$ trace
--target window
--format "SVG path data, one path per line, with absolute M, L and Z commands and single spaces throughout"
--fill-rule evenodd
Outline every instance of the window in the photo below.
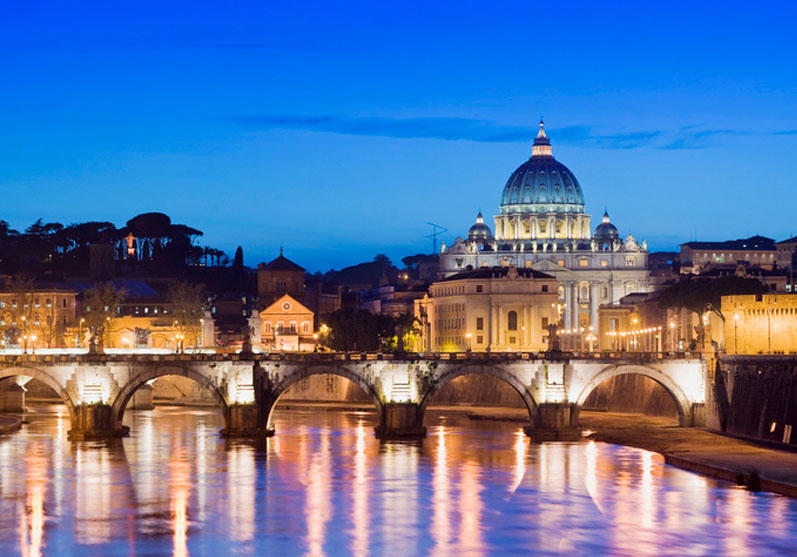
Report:
M 508 330 L 517 330 L 517 312 L 513 310 L 513 311 L 508 312 L 507 317 L 507 326 Z
M 286 291 L 286 282 L 284 281 L 277 281 L 276 284 L 277 293 L 280 294 L 284 294 Z
M 604 259 L 600 261 L 600 266 L 604 268 L 608 267 L 609 261 Z
M 476 285 L 476 292 L 483 292 L 483 285 Z
M 302 324 L 302 332 L 305 333 L 309 333 L 309 322 L 307 321 L 303 321 Z
M 626 258 L 626 266 L 629 267 L 633 267 L 635 264 L 635 258 L 633 257 L 630 257 Z
M 602 287 L 602 299 L 604 299 L 608 298 L 608 288 L 606 287 Z
M 548 286 L 547 284 L 543 284 L 541 287 L 541 292 L 548 292 Z
M 565 265 L 565 261 L 561 259 L 557 261 L 557 262 L 559 266 L 564 267 Z
M 579 260 L 579 267 L 588 267 L 589 265 L 589 260 L 585 258 Z
M 549 321 L 547 317 L 542 317 L 541 320 L 541 328 L 543 331 L 547 330 L 549 323 Z
M 270 333 L 271 331 L 271 322 L 269 321 L 265 321 L 264 324 L 264 330 L 266 333 Z
M 480 335 L 476 337 L 476 340 L 477 344 L 482 344 L 483 342 L 483 336 Z
M 477 317 L 476 320 L 476 330 L 483 330 L 484 326 L 483 328 L 484 322 L 483 317 Z

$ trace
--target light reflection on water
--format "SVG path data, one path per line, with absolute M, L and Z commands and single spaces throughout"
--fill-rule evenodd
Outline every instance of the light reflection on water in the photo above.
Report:
M 753 493 L 667 466 L 656 453 L 592 442 L 532 445 L 516 424 L 475 422 L 449 415 L 443 421 L 430 414 L 428 437 L 423 442 L 382 443 L 373 437 L 373 415 L 357 413 L 283 411 L 276 415 L 277 436 L 265 446 L 224 441 L 216 435 L 222 419 L 213 411 L 170 408 L 127 413 L 133 436 L 111 442 L 69 443 L 63 408 L 51 407 L 30 415 L 31 424 L 16 434 L 0 439 L 0 555 L 121 554 L 191 555 L 262 554 L 431 555 L 516 553 L 585 554 L 785 554 L 793 550 L 797 528 L 797 500 L 765 493 Z

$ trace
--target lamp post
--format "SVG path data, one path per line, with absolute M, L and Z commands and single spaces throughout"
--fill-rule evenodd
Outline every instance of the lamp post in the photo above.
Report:
M 465 334 L 465 338 L 467 339 L 467 352 L 471 352 L 471 343 L 472 333 L 469 332 Z
M 85 318 L 81 318 L 79 322 L 79 329 L 78 336 L 76 340 L 76 348 L 79 348 L 81 344 L 82 332 L 82 327 L 85 321 Z

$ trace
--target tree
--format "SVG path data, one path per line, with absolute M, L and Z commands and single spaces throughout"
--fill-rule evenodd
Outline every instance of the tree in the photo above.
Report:
M 234 256 L 232 268 L 234 274 L 243 274 L 244 268 L 243 254 L 242 247 L 238 246 L 236 249 Z
M 731 295 L 756 294 L 763 294 L 767 292 L 766 286 L 757 279 L 733 275 L 714 278 L 688 276 L 679 280 L 664 290 L 659 299 L 659 306 L 663 308 L 685 308 L 699 314 L 709 311 L 716 311 L 724 321 L 724 316 L 720 312 L 722 296 Z
M 328 345 L 335 350 L 344 351 L 361 350 L 359 351 L 395 350 L 400 349 L 407 340 L 406 336 L 412 329 L 412 316 L 404 316 L 396 318 L 387 315 L 373 314 L 365 310 L 352 308 L 343 308 L 325 316 L 324 321 L 330 329 L 327 341 Z M 402 342 L 397 341 L 397 335 L 402 335 Z
M 696 313 L 700 316 L 709 311 L 716 313 L 724 323 L 725 317 L 721 311 L 721 297 L 728 295 L 763 294 L 767 292 L 766 286 L 757 279 L 733 275 L 714 278 L 689 275 L 679 280 L 664 290 L 659 298 L 659 307 L 664 308 L 684 308 Z M 705 341 L 705 328 L 703 319 L 698 319 L 698 324 L 696 328 L 697 342 L 702 345 Z
M 200 345 L 199 339 L 201 332 L 202 321 L 208 302 L 204 284 L 181 282 L 176 282 L 170 286 L 168 294 L 170 309 L 178 335 L 178 345 L 181 351 L 186 342 L 192 347 L 196 347 Z
M 127 292 L 123 289 L 116 289 L 111 282 L 101 284 L 97 284 L 83 293 L 83 307 L 85 323 L 90 336 L 90 351 L 101 349 L 105 341 L 105 334 L 108 329 L 110 321 L 116 313 L 116 309 L 124 299 Z

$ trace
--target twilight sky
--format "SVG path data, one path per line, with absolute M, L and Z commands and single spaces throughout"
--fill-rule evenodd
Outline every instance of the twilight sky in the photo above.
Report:
M 445 242 L 465 234 L 480 207 L 491 225 L 506 178 L 529 156 L 539 117 L 543 114 L 555 157 L 576 173 L 596 226 L 605 206 L 623 235 L 632 233 L 654 250 L 675 249 L 681 241 L 730 239 L 758 233 L 781 239 L 797 234 L 797 155 L 797 7 L 791 2 L 538 2 L 282 2 L 39 2 L 0 3 L 0 217 L 21 230 L 40 217 L 48 221 L 110 220 L 119 226 L 139 212 L 160 211 L 205 233 L 201 243 L 233 252 L 240 243 L 248 265 L 273 258 L 283 244 L 286 255 L 311 271 L 338 268 L 385 253 L 394 258 L 431 250 L 429 221 L 449 228 Z

